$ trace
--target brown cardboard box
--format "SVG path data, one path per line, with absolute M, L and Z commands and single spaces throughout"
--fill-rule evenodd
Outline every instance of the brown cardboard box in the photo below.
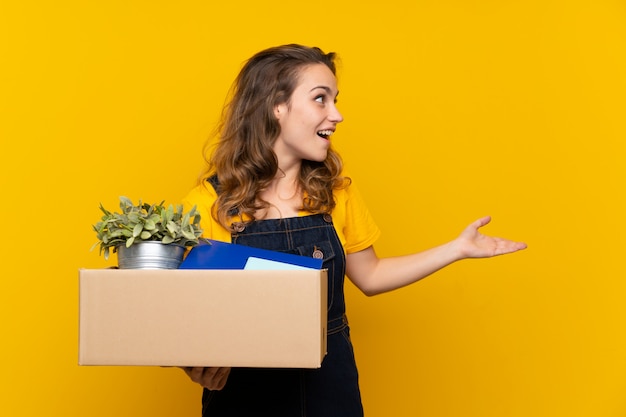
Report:
M 286 270 L 264 271 L 242 270 L 152 270 L 80 269 L 79 274 L 80 286 L 79 365 L 221 366 L 319 368 L 326 351 L 327 270 Z

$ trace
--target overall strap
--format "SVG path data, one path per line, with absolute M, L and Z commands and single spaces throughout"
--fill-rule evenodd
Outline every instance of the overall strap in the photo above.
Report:
M 210 183 L 218 195 L 219 195 L 220 191 L 219 188 L 220 185 L 219 180 L 217 176 L 217 174 L 215 174 L 206 179 L 206 181 Z

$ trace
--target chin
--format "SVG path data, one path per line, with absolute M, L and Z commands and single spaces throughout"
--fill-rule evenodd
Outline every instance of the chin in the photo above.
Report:
M 326 152 L 318 158 L 313 159 L 313 161 L 318 162 L 323 162 L 327 159 L 328 153 Z
M 327 159 L 327 154 L 322 155 L 324 156 L 319 156 L 307 158 L 305 159 L 312 162 L 322 163 L 323 162 Z

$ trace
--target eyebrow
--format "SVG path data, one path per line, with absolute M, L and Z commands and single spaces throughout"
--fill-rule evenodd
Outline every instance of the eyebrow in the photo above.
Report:
M 311 92 L 317 89 L 321 89 L 325 90 L 330 96 L 332 93 L 332 91 L 330 87 L 322 85 L 320 85 L 312 88 L 310 91 Z M 336 98 L 339 94 L 339 91 L 338 90 L 335 96 Z

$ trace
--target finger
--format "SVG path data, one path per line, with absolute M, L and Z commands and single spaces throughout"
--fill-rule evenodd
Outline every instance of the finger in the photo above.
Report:
M 223 389 L 226 384 L 228 378 L 230 373 L 231 368 L 220 368 L 216 374 L 215 386 L 214 390 L 219 390 Z
M 478 219 L 474 221 L 466 227 L 462 233 L 463 235 L 470 236 L 474 236 L 477 232 L 478 234 L 478 229 L 486 225 L 491 221 L 491 217 L 489 216 L 485 216 L 485 217 Z
M 497 239 L 496 242 L 497 242 L 495 254 L 498 255 L 505 254 L 525 249 L 527 246 L 525 243 L 521 242 L 512 241 L 504 239 Z
M 228 376 L 230 372 L 230 368 L 216 367 L 209 368 L 205 368 L 202 377 L 200 384 L 204 387 L 210 390 L 221 390 L 225 386 Z
M 473 224 L 475 227 L 477 229 L 486 225 L 490 223 L 491 219 L 491 216 L 485 216 L 475 221 Z
M 206 368 L 200 367 L 185 367 L 181 369 L 183 369 L 193 382 L 201 384 L 203 379 L 203 375 Z

